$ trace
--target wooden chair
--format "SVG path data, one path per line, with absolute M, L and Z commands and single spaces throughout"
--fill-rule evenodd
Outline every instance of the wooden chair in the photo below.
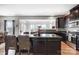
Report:
M 6 35 L 5 38 L 5 53 L 7 56 L 9 48 L 12 47 L 15 49 L 16 52 L 17 46 L 16 36 L 10 35 Z
M 22 50 L 26 51 L 27 49 L 28 53 L 28 55 L 30 50 L 31 44 L 29 38 L 29 36 L 24 35 L 20 35 L 18 36 L 19 46 L 19 54 L 20 52 L 20 55 Z

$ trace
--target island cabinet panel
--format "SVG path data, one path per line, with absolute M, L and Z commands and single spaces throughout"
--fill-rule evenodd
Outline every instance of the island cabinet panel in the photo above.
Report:
M 46 43 L 47 54 L 55 54 L 53 55 L 57 54 L 61 54 L 61 43 L 58 41 L 51 41 L 51 40 Z
M 61 54 L 61 41 L 56 39 L 57 40 L 49 39 L 50 40 L 44 39 L 33 39 L 33 53 L 36 55 L 57 55 Z
M 76 49 L 79 50 L 79 32 L 77 32 L 76 35 L 77 36 L 76 39 Z
M 35 39 L 33 39 L 33 53 L 38 55 L 43 54 L 47 54 L 45 53 L 46 49 L 45 44 L 45 40 Z

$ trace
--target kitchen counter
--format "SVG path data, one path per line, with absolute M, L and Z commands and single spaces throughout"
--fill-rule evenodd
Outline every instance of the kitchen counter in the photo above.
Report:
M 58 35 L 54 34 L 41 34 L 40 36 L 36 35 L 35 36 L 33 35 L 29 35 L 30 38 L 42 39 L 45 39 L 43 38 L 48 39 L 59 38 L 61 39 L 62 37 Z

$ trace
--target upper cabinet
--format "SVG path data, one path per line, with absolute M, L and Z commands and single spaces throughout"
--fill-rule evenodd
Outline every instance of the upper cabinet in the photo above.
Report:
M 70 10 L 70 12 L 69 16 L 70 20 L 79 20 L 79 5 L 76 6 Z
M 58 28 L 65 28 L 66 20 L 66 16 L 62 17 L 59 17 L 57 18 L 58 22 Z

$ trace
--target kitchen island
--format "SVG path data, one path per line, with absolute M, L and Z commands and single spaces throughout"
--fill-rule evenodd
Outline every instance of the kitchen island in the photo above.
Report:
M 32 50 L 34 55 L 60 55 L 61 53 L 61 41 L 62 37 L 55 34 L 41 34 L 40 36 L 36 36 L 32 35 L 29 36 L 32 42 Z

